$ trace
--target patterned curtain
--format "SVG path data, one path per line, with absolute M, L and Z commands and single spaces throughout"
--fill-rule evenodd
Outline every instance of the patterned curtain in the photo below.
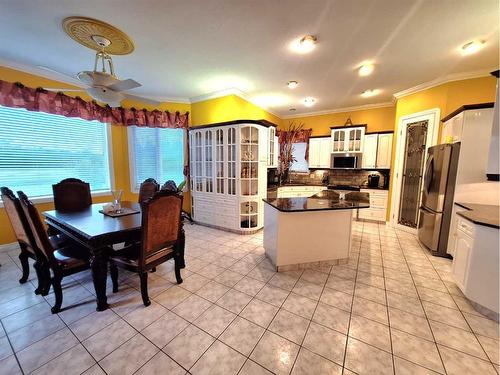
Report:
M 180 128 L 187 129 L 189 125 L 189 113 L 180 114 L 179 112 L 172 113 L 167 111 L 154 110 L 150 111 L 143 109 L 142 110 L 119 108 L 104 107 L 99 105 L 94 101 L 87 102 L 80 98 L 76 98 L 70 97 L 62 93 L 49 92 L 40 88 L 36 89 L 26 87 L 19 83 L 12 83 L 0 80 L 0 105 L 9 107 L 22 108 L 31 111 L 36 111 L 65 116 L 66 117 L 78 117 L 87 120 L 96 120 L 105 123 L 110 123 L 128 126 L 134 125 L 142 127 L 163 128 Z
M 312 129 L 303 129 L 295 131 L 277 130 L 278 141 L 280 146 L 280 156 L 282 153 L 282 151 L 287 143 L 306 143 L 306 151 L 305 158 L 308 162 L 309 158 L 309 139 L 312 133 Z

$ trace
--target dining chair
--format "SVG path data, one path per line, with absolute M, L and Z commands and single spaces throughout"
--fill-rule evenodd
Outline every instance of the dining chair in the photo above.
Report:
M 139 190 L 138 202 L 141 203 L 150 198 L 159 190 L 159 186 L 158 182 L 154 179 L 153 178 L 149 178 L 147 179 L 141 183 Z
M 147 287 L 148 271 L 170 259 L 174 259 L 176 280 L 178 284 L 182 283 L 180 269 L 185 267 L 184 260 L 184 245 L 185 241 L 181 218 L 182 196 L 173 191 L 161 190 L 154 194 L 152 198 L 141 203 L 142 219 L 142 226 L 141 241 L 120 250 L 114 251 L 110 256 L 110 272 L 113 285 L 113 292 L 118 292 L 118 267 L 138 273 L 140 278 L 141 292 L 144 305 L 149 307 L 150 303 Z
M 75 178 L 67 178 L 56 184 L 52 185 L 55 209 L 59 211 L 72 212 L 80 211 L 92 205 L 92 199 L 91 195 L 90 184 L 79 179 Z
M 36 272 L 38 281 L 38 285 L 35 290 L 35 294 L 40 294 L 45 295 L 48 293 L 43 290 L 45 283 L 43 280 L 43 273 L 41 269 L 44 258 L 39 249 L 33 245 L 34 243 L 33 235 L 23 211 L 19 200 L 9 188 L 5 187 L 1 187 L 1 198 L 3 202 L 4 208 L 10 221 L 20 248 L 19 261 L 20 259 L 22 270 L 22 276 L 18 283 L 25 284 L 29 277 L 29 258 L 33 259 L 35 262 L 33 266 Z
M 61 283 L 63 278 L 70 275 L 86 270 L 90 268 L 89 260 L 91 255 L 87 249 L 79 246 L 75 243 L 68 244 L 62 247 L 57 247 L 51 242 L 40 217 L 37 209 L 24 193 L 19 190 L 18 194 L 22 209 L 33 234 L 34 241 L 45 260 L 46 265 L 43 269 L 46 274 L 42 278 L 47 285 L 43 286 L 48 291 L 52 285 L 55 297 L 55 303 L 51 310 L 53 314 L 58 313 L 61 309 L 63 298 Z M 50 276 L 50 269 L 52 272 L 52 279 Z

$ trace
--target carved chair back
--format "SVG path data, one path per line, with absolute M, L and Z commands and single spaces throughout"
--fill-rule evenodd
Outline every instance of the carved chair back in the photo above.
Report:
M 55 209 L 60 211 L 69 212 L 73 212 L 80 211 L 90 206 L 92 203 L 90 184 L 75 178 L 68 178 L 61 181 L 57 184 L 52 185 L 53 191 Z
M 33 233 L 33 236 L 35 244 L 47 261 L 51 264 L 55 263 L 54 253 L 54 249 L 50 241 L 37 209 L 29 199 L 22 191 L 18 191 L 18 194 L 22 209 L 24 213 L 32 233 Z
M 159 185 L 156 180 L 152 178 L 149 178 L 142 182 L 139 189 L 139 193 L 138 202 L 141 203 L 152 197 L 159 189 Z
M 139 255 L 139 267 L 144 269 L 150 264 L 161 258 L 170 254 L 179 240 L 182 227 L 181 217 L 182 207 L 182 196 L 174 192 L 165 190 L 161 190 L 156 193 L 148 200 L 141 203 L 142 215 L 142 244 L 141 251 Z
M 25 244 L 28 251 L 34 255 L 36 255 L 36 250 L 35 250 L 33 234 L 30 227 L 19 200 L 9 188 L 5 187 L 1 187 L 1 198 L 4 204 L 4 208 L 11 223 L 17 240 L 21 243 Z

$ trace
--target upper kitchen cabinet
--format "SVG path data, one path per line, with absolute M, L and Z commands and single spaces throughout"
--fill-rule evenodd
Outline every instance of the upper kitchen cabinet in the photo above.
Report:
M 377 154 L 376 163 L 376 168 L 381 169 L 390 169 L 391 167 L 392 152 L 393 134 L 392 132 L 388 133 L 379 133 L 378 136 Z
M 278 138 L 276 135 L 276 129 L 273 125 L 268 128 L 268 159 L 267 166 L 271 168 L 275 168 L 278 166 L 279 146 Z
M 376 133 L 366 134 L 364 138 L 364 145 L 362 163 L 362 168 L 386 169 L 390 169 L 391 164 L 393 132 L 385 132 L 383 133 Z
M 331 127 L 331 153 L 338 153 L 363 152 L 364 134 L 365 136 L 366 125 L 347 126 L 335 127 Z
M 330 137 L 319 137 L 315 138 L 310 138 L 309 143 L 309 168 L 331 168 L 331 153 L 330 149 L 331 139 Z
M 362 168 L 376 168 L 377 156 L 378 134 L 366 134 L 364 141 L 364 147 L 362 161 Z

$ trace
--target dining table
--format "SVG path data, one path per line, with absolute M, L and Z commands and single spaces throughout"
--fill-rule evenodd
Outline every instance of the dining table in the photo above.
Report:
M 89 249 L 91 256 L 90 263 L 93 282 L 96 294 L 97 306 L 96 311 L 104 311 L 109 307 L 106 294 L 106 288 L 108 260 L 112 245 L 125 242 L 129 243 L 139 241 L 141 237 L 141 227 L 142 217 L 140 204 L 135 202 L 121 201 L 122 209 L 131 209 L 137 212 L 125 216 L 111 217 L 102 213 L 103 207 L 106 203 L 93 204 L 87 208 L 76 212 L 66 212 L 55 210 L 43 212 L 46 224 L 57 231 L 67 236 L 81 245 Z

